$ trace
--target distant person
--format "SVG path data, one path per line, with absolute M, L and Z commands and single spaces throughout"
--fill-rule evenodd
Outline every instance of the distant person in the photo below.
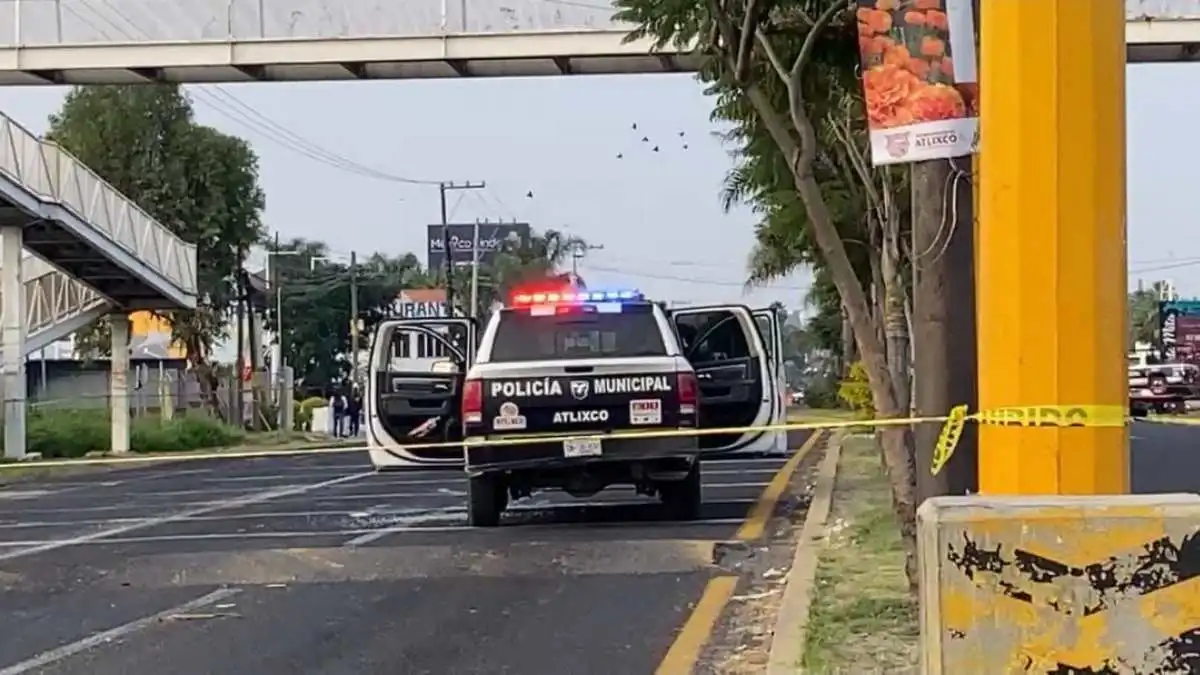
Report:
M 363 398 L 362 393 L 359 387 L 355 384 L 347 403 L 347 414 L 349 426 L 348 437 L 355 438 L 360 434 L 361 417 L 363 410 Z
M 330 407 L 332 411 L 333 429 L 333 437 L 340 438 L 344 436 L 344 427 L 348 404 L 346 396 L 337 390 L 330 398 Z

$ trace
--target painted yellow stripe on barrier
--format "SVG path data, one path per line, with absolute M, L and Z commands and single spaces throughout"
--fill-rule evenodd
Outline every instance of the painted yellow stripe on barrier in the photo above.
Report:
M 752 541 L 762 537 L 770 520 L 776 509 L 779 501 L 800 464 L 824 435 L 825 430 L 818 430 L 813 432 L 780 469 L 768 484 L 735 534 L 735 539 L 741 541 Z
M 712 579 L 708 582 L 699 600 L 668 650 L 667 654 L 656 669 L 654 675 L 690 675 L 698 661 L 736 587 L 738 580 L 737 576 L 721 576 Z

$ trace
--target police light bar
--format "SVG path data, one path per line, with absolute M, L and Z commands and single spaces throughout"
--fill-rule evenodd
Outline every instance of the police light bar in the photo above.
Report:
M 523 307 L 539 305 L 577 305 L 593 303 L 619 303 L 644 301 L 644 296 L 641 292 L 634 290 L 566 290 L 545 292 L 541 291 L 530 293 L 518 292 L 513 295 L 511 304 L 515 307 Z

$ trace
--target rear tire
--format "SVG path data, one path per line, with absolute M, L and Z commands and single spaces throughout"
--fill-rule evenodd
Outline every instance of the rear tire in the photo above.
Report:
M 658 487 L 660 498 L 670 518 L 674 520 L 695 520 L 700 518 L 703 504 L 702 493 L 700 461 L 696 460 L 683 480 L 661 483 Z
M 501 515 L 507 504 L 507 497 L 504 486 L 499 476 L 485 474 L 469 478 L 468 487 L 468 524 L 473 527 L 497 527 L 500 522 Z

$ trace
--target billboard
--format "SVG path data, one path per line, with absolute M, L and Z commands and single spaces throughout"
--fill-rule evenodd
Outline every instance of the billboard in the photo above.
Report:
M 919 0 L 904 3 L 891 0 L 857 0 L 857 10 L 860 60 L 873 164 L 877 166 L 963 156 L 976 152 L 978 143 L 978 112 L 979 90 L 976 62 L 972 0 Z
M 490 263 L 509 241 L 528 242 L 530 235 L 530 226 L 525 223 L 480 223 L 479 228 L 479 261 L 484 264 Z M 448 224 L 452 260 L 457 264 L 469 264 L 474 258 L 473 244 L 475 224 Z M 442 225 L 428 225 L 427 230 L 427 266 L 431 269 L 439 269 L 445 266 L 445 246 Z
M 1195 301 L 1164 301 L 1159 303 L 1159 335 L 1163 358 L 1168 362 L 1184 361 L 1196 363 L 1200 363 L 1200 304 Z

